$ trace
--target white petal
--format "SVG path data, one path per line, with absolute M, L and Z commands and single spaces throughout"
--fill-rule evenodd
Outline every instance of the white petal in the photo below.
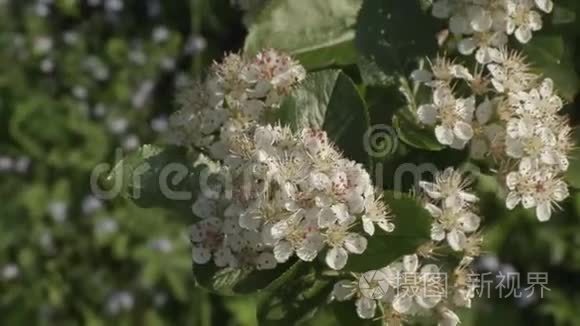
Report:
M 262 221 L 261 217 L 257 215 L 252 212 L 248 212 L 241 214 L 239 219 L 239 223 L 242 228 L 249 230 L 257 230 L 260 226 Z
M 440 313 L 442 318 L 439 322 L 438 326 L 457 326 L 460 322 L 460 318 L 454 312 L 447 308 L 443 308 Z
M 418 256 L 415 254 L 411 255 L 407 255 L 403 257 L 403 266 L 406 272 L 416 272 L 419 266 Z
M 328 208 L 325 208 L 320 211 L 318 218 L 318 226 L 321 228 L 326 228 L 334 224 L 337 220 L 337 216 L 332 210 Z
M 476 118 L 479 124 L 483 125 L 487 123 L 490 120 L 493 113 L 493 109 L 492 102 L 487 98 L 477 107 L 476 112 Z
M 446 234 L 444 229 L 442 225 L 438 223 L 433 223 L 431 227 L 431 239 L 435 241 L 441 241 L 444 239 L 445 239 Z
M 442 195 L 440 191 L 440 189 L 438 185 L 434 183 L 423 181 L 419 181 L 419 185 L 429 196 L 430 197 L 434 199 L 440 199 Z
M 525 26 L 521 26 L 515 30 L 515 35 L 517 39 L 520 43 L 524 44 L 528 43 L 531 39 L 532 37 L 532 33 L 531 29 Z
M 553 80 L 549 78 L 545 78 L 539 88 L 540 94 L 543 98 L 548 98 L 552 96 L 554 88 Z
M 365 202 L 364 197 L 360 195 L 353 192 L 352 194 L 348 196 L 347 200 L 347 204 L 349 209 L 350 214 L 359 214 L 363 213 L 365 206 Z
M 534 31 L 538 31 L 542 29 L 543 25 L 541 16 L 538 12 L 532 11 L 528 14 L 528 21 L 529 25 L 528 26 Z
M 486 10 L 478 10 L 478 11 L 474 17 L 472 17 L 471 24 L 471 26 L 475 31 L 480 32 L 485 32 L 489 30 L 492 26 L 493 22 L 491 14 Z
M 552 192 L 552 198 L 557 201 L 562 201 L 568 197 L 569 193 L 568 188 L 566 182 L 562 181 L 560 181 L 553 187 Z
M 348 258 L 348 254 L 346 250 L 341 247 L 332 247 L 327 253 L 325 260 L 327 265 L 331 268 L 335 270 L 341 270 L 346 265 Z
M 290 228 L 288 220 L 284 220 L 273 225 L 270 231 L 273 239 L 278 240 L 283 238 L 290 232 Z
M 404 314 L 410 310 L 412 309 L 413 303 L 412 297 L 403 292 L 396 295 L 392 305 L 394 310 L 402 314 Z
M 290 242 L 286 241 L 280 241 L 274 248 L 273 250 L 276 261 L 280 263 L 284 263 L 289 260 L 289 258 L 293 255 L 294 251 L 293 247 Z
M 216 217 L 216 210 L 215 201 L 204 196 L 199 196 L 195 202 L 192 207 L 193 214 L 201 218 L 209 218 Z
M 424 207 L 431 215 L 432 216 L 436 218 L 440 217 L 442 214 L 442 210 L 434 204 L 428 203 L 424 205 Z
M 460 231 L 456 230 L 451 230 L 447 235 L 447 239 L 448 243 L 453 250 L 456 251 L 460 251 L 464 249 L 466 244 L 466 237 L 464 233 Z
M 476 52 L 475 57 L 478 63 L 482 64 L 483 65 L 487 64 L 493 61 L 493 59 L 490 53 L 490 48 L 488 47 L 480 47 Z
M 438 115 L 437 107 L 431 104 L 426 104 L 428 105 L 421 105 L 418 109 L 417 114 L 420 121 L 421 122 L 428 125 L 434 125 L 437 120 L 437 113 Z
M 214 262 L 217 267 L 224 267 L 230 265 L 233 259 L 233 256 L 229 248 L 219 248 L 214 254 Z
M 468 141 L 469 140 L 473 137 L 473 129 L 471 125 L 462 121 L 457 121 L 454 127 L 454 132 L 455 136 L 462 140 Z
M 455 15 L 450 18 L 449 24 L 449 28 L 450 30 L 453 34 L 460 35 L 466 33 L 468 30 L 468 23 L 466 19 L 463 15 Z
M 465 38 L 458 43 L 458 50 L 461 54 L 466 55 L 471 55 L 475 50 L 477 46 L 475 40 L 472 38 Z
M 432 11 L 432 15 L 437 18 L 442 19 L 449 18 L 451 12 L 451 8 L 448 0 L 439 0 L 433 3 Z
M 190 231 L 190 238 L 192 242 L 201 242 L 204 238 L 204 234 L 202 229 L 199 224 L 195 224 L 191 226 Z
M 416 69 L 418 70 L 413 71 L 411 75 L 411 77 L 415 82 L 419 82 L 424 83 L 431 81 L 433 77 L 432 73 L 427 70 L 421 69 Z
M 539 203 L 536 208 L 536 213 L 537 217 L 540 222 L 545 222 L 551 219 L 551 205 L 549 201 L 545 201 L 540 203 Z
M 450 66 L 450 71 L 452 75 L 456 78 L 468 80 L 473 80 L 473 76 L 472 75 L 466 67 L 458 64 L 457 64 Z
M 371 319 L 375 316 L 376 306 L 377 306 L 376 301 L 365 297 L 360 297 L 356 302 L 356 308 L 357 314 L 360 318 L 365 319 Z
M 552 0 L 535 0 L 537 7 L 546 13 L 548 13 L 552 12 L 553 8 L 553 4 L 554 5 Z
M 317 257 L 318 253 L 322 248 L 324 244 L 323 240 L 319 234 L 310 234 L 304 242 L 302 246 L 296 250 L 296 254 L 301 260 L 309 262 L 314 260 Z
M 270 270 L 275 268 L 277 264 L 276 260 L 273 254 L 269 253 L 261 253 L 258 257 L 256 261 L 257 269 L 260 270 Z
M 429 293 L 426 295 L 420 295 L 416 297 L 416 301 L 418 305 L 426 309 L 431 309 L 437 305 L 441 300 L 441 296 L 436 294 Z
M 470 150 L 470 155 L 473 159 L 480 160 L 484 159 L 489 150 L 487 142 L 485 140 L 478 138 L 472 140 Z
M 481 221 L 480 217 L 473 213 L 469 212 L 469 213 L 462 214 L 458 220 L 459 225 L 460 223 L 461 229 L 465 232 L 472 232 L 476 231 L 479 227 Z
M 395 229 L 395 224 L 386 219 L 382 219 L 377 222 L 377 225 L 384 231 L 388 233 L 393 232 Z
M 192 255 L 193 261 L 197 264 L 204 264 L 208 263 L 211 258 L 211 252 L 207 248 L 200 246 L 194 246 L 192 249 Z
M 453 143 L 455 137 L 452 129 L 444 127 L 440 125 L 435 128 L 435 134 L 437 139 L 441 144 L 445 145 L 449 145 Z
M 371 236 L 374 235 L 375 229 L 374 223 L 369 219 L 363 217 L 362 220 L 363 225 L 363 229 L 365 232 L 366 233 Z
M 368 242 L 366 238 L 362 236 L 355 233 L 349 233 L 346 238 L 344 242 L 344 247 L 350 252 L 356 254 L 361 254 L 366 250 Z
M 537 201 L 536 200 L 533 196 L 527 194 L 523 196 L 522 197 L 522 204 L 524 208 L 529 209 L 536 206 L 537 205 Z

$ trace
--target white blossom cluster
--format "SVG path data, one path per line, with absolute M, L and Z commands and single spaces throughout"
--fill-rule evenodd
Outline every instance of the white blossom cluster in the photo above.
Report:
M 426 196 L 424 206 L 434 219 L 431 229 L 431 240 L 438 242 L 446 240 L 448 245 L 455 251 L 467 251 L 469 257 L 478 256 L 478 252 L 471 254 L 479 246 L 471 247 L 474 243 L 478 243 L 479 235 L 474 234 L 470 240 L 470 235 L 479 229 L 481 218 L 475 213 L 473 205 L 478 202 L 478 197 L 468 190 L 469 183 L 464 179 L 460 173 L 450 168 L 435 176 L 435 182 L 429 182 L 423 181 L 419 183 Z
M 324 131 L 306 128 L 295 132 L 286 127 L 268 125 L 265 115 L 279 106 L 283 96 L 305 78 L 304 68 L 287 56 L 272 50 L 265 50 L 249 61 L 237 55 L 228 55 L 223 63 L 214 65 L 212 75 L 204 87 L 185 97 L 184 107 L 171 119 L 181 144 L 209 150 L 209 159 L 221 161 L 215 172 L 216 177 L 203 196 L 199 196 L 193 206 L 193 214 L 202 219 L 192 227 L 193 258 L 196 264 L 204 264 L 213 261 L 217 267 L 255 267 L 259 269 L 271 269 L 295 256 L 302 261 L 314 261 L 321 252 L 328 267 L 337 270 L 344 268 L 350 254 L 362 254 L 368 245 L 365 235 L 372 236 L 377 226 L 386 232 L 391 232 L 394 227 L 382 199 L 376 195 L 369 175 L 361 165 L 344 158 L 334 147 Z
M 190 145 L 208 152 L 212 158 L 221 159 L 225 157 L 225 144 L 221 141 L 223 133 L 234 133 L 256 122 L 263 120 L 264 115 L 278 108 L 283 98 L 287 94 L 305 78 L 306 73 L 304 68 L 297 62 L 290 57 L 272 49 L 262 51 L 249 60 L 236 54 L 231 54 L 225 57 L 222 63 L 213 64 L 208 80 L 201 85 L 189 86 L 179 99 L 181 109 L 172 115 L 170 120 L 171 130 L 171 142 L 182 145 Z
M 439 320 L 439 325 L 457 325 L 461 320 L 451 309 L 470 306 L 476 289 L 473 280 L 469 278 L 471 271 L 468 267 L 475 257 L 479 256 L 482 237 L 476 233 L 481 219 L 473 212 L 478 199 L 475 195 L 469 192 L 468 182 L 464 180 L 461 174 L 449 168 L 438 175 L 433 183 L 422 181 L 421 186 L 427 198 L 424 205 L 434 218 L 431 235 L 432 241 L 421 246 L 415 254 L 405 256 L 383 268 L 355 275 L 354 280 L 343 280 L 336 283 L 333 290 L 333 298 L 339 301 L 355 299 L 357 315 L 364 319 L 376 318 L 378 308 L 385 325 L 399 325 L 405 322 L 412 322 L 415 316 L 433 316 Z M 437 251 L 446 247 L 445 243 L 455 251 L 463 251 L 462 258 L 455 269 L 448 271 L 439 266 L 434 258 Z
M 195 225 L 192 240 L 194 244 L 194 259 L 196 263 L 207 263 L 213 256 L 216 266 L 239 266 L 240 254 L 247 255 L 248 249 L 256 259 L 241 258 L 245 263 L 251 262 L 259 269 L 273 268 L 278 263 L 284 263 L 295 255 L 302 261 L 312 262 L 321 252 L 325 252 L 325 262 L 331 269 L 340 270 L 346 265 L 349 254 L 362 254 L 367 246 L 367 240 L 363 234 L 373 235 L 377 226 L 387 232 L 392 231 L 394 227 L 389 218 L 388 212 L 380 197 L 376 197 L 369 175 L 360 164 L 343 158 L 328 140 L 325 131 L 306 129 L 296 133 L 285 127 L 254 126 L 246 132 L 235 135 L 228 141 L 229 153 L 224 162 L 224 172 L 231 181 L 230 193 L 217 199 L 206 196 L 199 197 L 193 208 L 194 214 L 204 219 Z
M 434 0 L 432 8 L 432 15 L 437 18 L 449 20 L 449 31 L 456 37 L 458 51 L 464 55 L 471 55 L 475 53 L 476 60 L 481 64 L 486 64 L 492 61 L 492 54 L 490 50 L 504 46 L 508 43 L 508 36 L 513 34 L 520 43 L 527 43 L 533 38 L 533 32 L 541 30 L 543 25 L 541 13 L 551 13 L 554 5 L 552 0 Z
M 554 207 L 569 195 L 566 183 L 560 178 L 568 168 L 568 155 L 573 146 L 570 127 L 567 119 L 559 114 L 564 102 L 556 93 L 553 81 L 548 78 L 543 79 L 532 72 L 523 55 L 504 47 L 499 49 L 490 49 L 491 62 L 470 72 L 465 66 L 440 56 L 431 63 L 431 70 L 416 70 L 412 76 L 414 80 L 426 84 L 432 90 L 432 102 L 418 107 L 416 116 L 423 124 L 435 126 L 435 135 L 440 143 L 456 149 L 463 149 L 469 142 L 471 157 L 478 160 L 489 159 L 500 167 L 500 176 L 504 176 L 509 193 L 506 202 L 508 208 L 512 209 L 520 203 L 526 208 L 535 208 L 539 221 L 549 221 Z

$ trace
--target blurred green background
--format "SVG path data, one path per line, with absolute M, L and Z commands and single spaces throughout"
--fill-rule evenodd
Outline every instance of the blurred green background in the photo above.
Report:
M 142 210 L 122 198 L 104 202 L 91 194 L 89 184 L 92 168 L 104 162 L 115 162 L 117 150 L 132 151 L 142 144 L 160 142 L 167 128 L 167 117 L 174 109 L 175 89 L 188 80 L 202 78 L 210 63 L 229 51 L 238 51 L 243 45 L 247 27 L 259 10 L 241 11 L 265 1 L 249 0 L 233 5 L 230 0 L 0 0 L 0 325 L 254 325 L 252 298 L 221 298 L 195 288 L 191 275 L 191 261 L 187 230 L 188 221 L 163 211 Z M 520 272 L 523 281 L 527 272 L 549 272 L 549 289 L 543 297 L 481 299 L 472 310 L 463 314 L 463 325 L 580 325 L 580 198 L 577 193 L 548 224 L 541 225 L 527 212 L 508 213 L 497 199 L 497 186 L 493 180 L 482 177 L 477 187 L 486 195 L 481 213 L 487 218 L 488 253 L 477 263 L 479 270 L 494 273 Z M 314 325 L 333 325 L 336 317 L 324 308 L 310 323 Z M 372 109 L 373 117 L 389 116 L 380 106 Z M 382 90 L 375 89 L 367 91 L 368 97 Z M 580 55 L 575 51 L 574 58 L 578 67 Z

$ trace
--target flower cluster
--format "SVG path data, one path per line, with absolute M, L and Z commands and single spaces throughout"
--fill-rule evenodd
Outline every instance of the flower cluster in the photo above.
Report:
M 179 99 L 181 109 L 173 115 L 170 121 L 172 133 L 171 142 L 182 145 L 190 145 L 208 152 L 212 158 L 223 159 L 226 154 L 221 135 L 225 132 L 234 133 L 245 128 L 250 124 L 262 121 L 266 113 L 276 109 L 281 104 L 282 98 L 286 95 L 305 78 L 305 69 L 290 57 L 274 50 L 264 50 L 251 59 L 246 59 L 236 54 L 227 55 L 222 63 L 217 63 L 213 65 L 208 79 L 205 83 L 189 86 Z
M 424 205 L 434 218 L 431 235 L 432 241 L 421 246 L 415 254 L 405 256 L 383 268 L 355 275 L 354 280 L 342 280 L 336 283 L 333 290 L 333 298 L 339 301 L 344 301 L 356 298 L 355 304 L 358 317 L 365 319 L 375 318 L 378 307 L 387 325 L 398 324 L 419 315 L 433 315 L 444 325 L 456 325 L 461 321 L 452 309 L 459 307 L 469 307 L 475 292 L 475 284 L 469 276 L 471 272 L 469 266 L 475 257 L 479 256 L 482 239 L 478 234 L 471 234 L 479 228 L 480 218 L 472 212 L 479 198 L 469 192 L 468 183 L 461 174 L 449 168 L 438 175 L 434 183 L 422 182 L 421 186 L 427 198 Z M 455 269 L 447 271 L 435 263 L 434 252 L 445 246 L 441 242 L 446 238 L 449 246 L 455 251 L 463 251 L 463 256 Z
M 361 254 L 367 248 L 367 240 L 363 234 L 373 235 L 377 226 L 387 232 L 392 231 L 394 227 L 389 218 L 388 210 L 374 191 L 370 177 L 361 165 L 344 158 L 334 147 L 324 131 L 306 128 L 295 132 L 286 127 L 267 125 L 266 113 L 279 107 L 283 97 L 305 78 L 305 69 L 289 57 L 273 50 L 265 50 L 249 61 L 236 54 L 228 55 L 223 63 L 214 65 L 210 79 L 201 87 L 194 88 L 182 100 L 183 108 L 171 118 L 179 143 L 209 152 L 208 158 L 222 162 L 215 172 L 216 177 L 203 196 L 198 197 L 193 206 L 193 214 L 202 219 L 192 227 L 193 258 L 196 263 L 203 264 L 212 260 L 219 267 L 232 267 L 249 266 L 259 269 L 271 269 L 295 256 L 304 261 L 314 261 L 320 252 L 325 252 L 325 261 L 330 268 L 340 270 L 346 265 L 349 254 Z
M 479 216 L 473 212 L 473 204 L 478 201 L 478 197 L 468 191 L 468 183 L 459 172 L 455 171 L 451 168 L 449 168 L 436 176 L 435 182 L 431 182 L 421 181 L 420 185 L 426 195 L 424 207 L 431 214 L 434 219 L 431 229 L 431 240 L 438 242 L 447 240 L 448 245 L 455 251 L 467 251 L 469 257 L 479 256 L 478 246 L 473 247 L 469 246 L 480 241 L 468 239 L 468 235 L 474 232 L 479 228 L 481 220 Z M 475 239 L 480 237 L 477 234 L 471 236 Z
M 389 219 L 388 212 L 380 197 L 376 196 L 369 175 L 361 165 L 343 158 L 328 140 L 325 131 L 306 129 L 296 133 L 285 127 L 255 126 L 244 132 L 231 137 L 228 141 L 228 155 L 225 159 L 223 172 L 231 182 L 231 188 L 216 200 L 208 196 L 199 197 L 193 208 L 194 214 L 205 219 L 193 227 L 194 258 L 197 263 L 204 263 L 210 260 L 212 252 L 216 266 L 239 266 L 240 249 L 245 255 L 250 248 L 256 260 L 241 259 L 255 264 L 259 269 L 272 268 L 278 263 L 284 263 L 295 255 L 302 261 L 312 262 L 320 252 L 325 251 L 325 261 L 330 268 L 340 270 L 346 265 L 349 254 L 363 254 L 367 245 L 367 240 L 363 234 L 374 235 L 375 225 L 389 233 L 394 227 Z M 219 220 L 214 216 L 223 216 Z
M 523 55 L 504 47 L 500 49 L 490 49 L 490 63 L 471 71 L 464 66 L 446 58 L 438 57 L 431 64 L 431 71 L 417 70 L 412 74 L 413 79 L 426 85 L 432 90 L 432 102 L 417 108 L 417 117 L 423 124 L 435 126 L 435 135 L 440 143 L 461 150 L 470 142 L 471 158 L 479 160 L 490 158 L 494 164 L 499 164 L 501 172 L 506 175 L 506 185 L 509 191 L 506 203 L 510 210 L 520 203 L 526 208 L 536 208 L 536 215 L 540 221 L 548 221 L 555 205 L 569 196 L 567 187 L 561 176 L 568 168 L 568 156 L 573 146 L 571 139 L 571 129 L 566 118 L 558 114 L 563 106 L 563 100 L 555 93 L 553 81 L 548 78 L 543 79 L 532 72 Z
M 432 9 L 432 15 L 437 18 L 444 19 L 449 19 L 449 30 L 456 37 L 458 51 L 465 55 L 472 55 L 475 51 L 475 57 L 479 63 L 484 64 L 492 62 L 491 53 L 492 49 L 504 46 L 508 43 L 508 36 L 513 34 L 520 43 L 528 43 L 532 38 L 534 32 L 542 29 L 542 21 L 541 12 L 550 13 L 553 9 L 553 0 L 435 0 Z

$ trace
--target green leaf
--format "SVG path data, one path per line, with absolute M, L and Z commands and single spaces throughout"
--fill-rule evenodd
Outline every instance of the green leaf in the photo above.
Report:
M 573 102 L 575 97 L 579 90 L 580 84 L 572 59 L 573 51 L 562 36 L 548 35 L 537 35 L 529 43 L 523 46 L 523 51 L 527 56 L 535 72 L 549 78 L 553 79 L 555 85 L 560 95 L 570 102 Z
M 325 304 L 334 284 L 330 280 L 321 278 L 316 271 L 313 264 L 299 264 L 292 273 L 292 277 L 265 292 L 259 299 L 257 314 L 259 325 L 274 325 L 278 326 L 287 325 L 296 325 L 313 317 L 319 307 Z
M 219 268 L 211 264 L 203 265 L 195 265 L 193 269 L 193 274 L 198 285 L 212 292 L 222 295 L 228 296 L 252 294 L 276 286 L 276 284 L 285 282 L 292 277 L 299 264 L 285 263 L 272 270 L 257 271 L 251 268 Z
M 395 128 L 400 139 L 405 143 L 413 147 L 420 149 L 432 151 L 438 151 L 442 150 L 446 147 L 439 143 L 435 136 L 432 128 L 426 128 L 418 124 L 417 120 L 407 108 L 401 108 L 392 119 Z
M 415 58 L 430 56 L 436 52 L 437 46 L 435 34 L 439 29 L 440 22 L 436 21 L 431 15 L 422 8 L 419 0 L 368 0 L 363 3 L 357 22 L 355 43 L 360 52 L 369 60 L 373 61 L 388 75 L 405 73 L 405 66 Z
M 295 129 L 307 127 L 322 128 L 327 132 L 329 137 L 347 157 L 363 164 L 369 163 L 368 154 L 365 150 L 365 138 L 369 125 L 368 113 L 364 102 L 354 84 L 347 75 L 337 70 L 328 70 L 323 72 L 311 73 L 300 89 L 296 89 L 284 102 L 279 112 L 278 118 L 282 124 L 288 124 Z
M 578 189 L 580 189 L 580 147 L 575 147 L 572 151 L 569 156 L 570 165 L 565 175 L 566 180 L 571 187 Z M 580 140 L 580 129 L 576 128 L 573 133 L 573 138 L 576 144 L 578 144 Z
M 356 272 L 365 272 L 370 270 L 379 269 L 386 266 L 401 256 L 414 253 L 419 246 L 430 240 L 430 227 L 432 219 L 430 215 L 421 205 L 418 200 L 403 194 L 389 191 L 384 193 L 384 199 L 391 209 L 394 216 L 393 222 L 395 225 L 395 230 L 391 233 L 386 233 L 381 230 L 377 230 L 373 237 L 369 238 L 367 250 L 361 255 L 354 255 L 350 256 L 345 270 Z
M 382 321 L 379 319 L 366 319 L 364 320 L 359 317 L 356 312 L 356 307 L 354 301 L 347 301 L 343 302 L 332 302 L 331 307 L 336 320 L 337 325 L 346 326 L 356 325 L 359 326 L 378 326 L 382 325 Z
M 353 45 L 354 33 L 353 26 L 362 0 L 272 0 L 270 4 L 261 12 L 256 21 L 251 27 L 244 47 L 246 54 L 254 54 L 265 48 L 274 48 L 286 51 L 293 55 L 308 69 L 320 68 L 335 65 L 346 65 L 356 62 L 356 51 Z
M 165 148 L 152 145 L 144 145 L 138 150 L 119 161 L 108 176 L 105 183 L 107 187 L 120 191 L 123 196 L 130 199 L 139 206 L 145 208 L 152 207 L 183 211 L 190 211 L 190 204 L 194 197 L 199 186 L 198 176 L 205 166 L 192 167 L 194 160 L 189 158 L 185 149 L 173 146 Z

